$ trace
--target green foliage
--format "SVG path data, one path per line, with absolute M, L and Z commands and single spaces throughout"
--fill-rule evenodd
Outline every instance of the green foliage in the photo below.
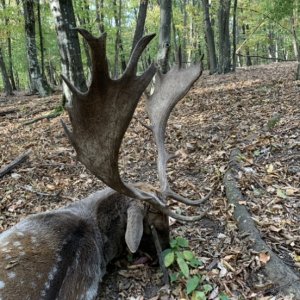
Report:
M 280 59 L 289 54 L 289 60 L 294 58 L 292 27 L 292 20 L 297 35 L 299 35 L 299 25 L 300 0 L 239 0 L 237 15 L 238 32 L 237 37 L 237 47 L 241 46 L 240 53 L 244 55 L 247 47 L 251 55 L 268 57 L 272 43 L 276 44 Z M 204 29 L 204 15 L 201 1 L 184 1 L 174 0 L 172 10 L 173 17 L 170 59 L 170 63 L 174 64 L 176 48 L 181 44 L 183 53 L 188 63 L 199 59 L 201 53 L 206 54 L 206 47 Z M 24 20 L 22 2 L 5 0 L 5 8 L 0 3 L 0 43 L 6 64 L 8 64 L 8 49 L 7 38 L 11 38 L 12 52 L 12 61 L 14 73 L 18 79 L 21 90 L 29 86 L 28 74 L 27 57 L 25 45 Z M 57 80 L 61 72 L 60 57 L 57 45 L 54 21 L 49 5 L 49 1 L 40 1 L 43 34 L 44 38 L 44 53 L 46 66 L 52 65 Z M 122 39 L 123 52 L 126 62 L 129 59 L 140 1 L 135 0 L 122 1 L 121 14 L 121 26 L 120 30 Z M 145 34 L 153 33 L 157 34 L 141 58 L 138 71 L 144 70 L 150 61 L 155 59 L 157 54 L 160 13 L 159 1 L 151 1 L 149 3 L 145 28 Z M 73 0 L 77 26 L 83 27 L 91 31 L 94 35 L 99 35 L 95 2 L 94 0 Z M 104 6 L 100 13 L 104 16 L 103 24 L 107 35 L 107 53 L 110 67 L 113 71 L 115 60 L 115 39 L 117 30 L 113 2 L 104 0 Z M 220 0 L 211 0 L 210 11 L 211 19 L 215 35 L 215 39 L 218 51 L 218 11 Z M 86 54 L 82 47 L 82 56 L 85 67 L 85 71 L 88 78 L 88 69 L 86 65 Z M 255 63 L 267 63 L 270 61 L 256 59 Z M 244 34 L 242 27 L 248 25 Z M 41 49 L 37 49 L 40 60 Z M 36 30 L 38 48 L 38 30 Z M 37 19 L 36 6 L 35 6 L 35 16 Z M 260 23 L 259 29 L 253 32 Z M 0 76 L 0 88 L 2 84 Z M 84 41 L 80 40 L 82 46 Z M 121 2 L 117 1 L 117 6 Z
M 213 289 L 213 286 L 205 281 L 205 280 L 201 275 L 199 271 L 199 267 L 203 265 L 202 261 L 195 256 L 194 252 L 189 249 L 189 243 L 187 239 L 181 237 L 177 237 L 170 241 L 170 248 L 163 252 L 165 266 L 171 270 L 170 279 L 171 283 L 181 284 L 185 290 L 187 296 L 191 296 L 191 300 L 206 300 Z M 222 298 L 225 300 L 227 298 Z

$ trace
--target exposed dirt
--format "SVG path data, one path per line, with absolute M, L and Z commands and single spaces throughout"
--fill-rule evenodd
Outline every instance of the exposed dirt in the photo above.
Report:
M 257 271 L 262 270 L 266 259 L 251 249 L 251 243 L 239 235 L 232 213 L 233 208 L 227 203 L 222 182 L 232 148 L 239 148 L 243 154 L 242 166 L 244 170 L 240 175 L 240 188 L 247 200 L 244 204 L 249 209 L 263 238 L 281 258 L 298 273 L 300 269 L 300 141 L 300 83 L 293 80 L 295 67 L 292 62 L 237 70 L 235 74 L 211 76 L 204 74 L 185 98 L 176 108 L 169 121 L 167 145 L 170 152 L 179 156 L 169 163 L 169 178 L 175 190 L 188 197 L 196 199 L 205 195 L 215 183 L 220 183 L 212 198 L 199 208 L 189 208 L 173 203 L 172 209 L 195 214 L 209 208 L 209 212 L 206 218 L 194 224 L 181 224 L 176 222 L 171 226 L 172 236 L 182 236 L 188 239 L 192 248 L 205 264 L 198 271 L 218 289 L 225 292 L 232 299 L 272 299 L 281 299 L 280 287 L 261 281 Z M 48 113 L 60 104 L 60 94 L 42 99 L 19 94 L 11 98 L 0 97 L 0 111 L 15 110 L 11 113 L 0 115 L 0 167 L 7 164 L 19 155 L 29 149 L 33 151 L 28 160 L 0 179 L 0 231 L 6 230 L 26 215 L 60 207 L 85 196 L 104 186 L 101 182 L 93 177 L 81 164 L 77 163 L 74 151 L 65 137 L 60 122 L 60 117 L 68 123 L 67 113 L 50 121 L 46 119 L 29 125 L 22 125 L 27 121 Z M 124 141 L 120 161 L 120 167 L 125 178 L 131 181 L 157 182 L 155 159 L 155 148 L 149 131 L 136 120 L 148 123 L 141 102 Z M 161 275 L 157 268 L 145 265 L 139 268 L 127 266 L 118 267 L 106 278 L 100 299 L 155 299 L 161 284 Z M 173 289 L 173 297 L 180 300 L 183 288 L 179 282 Z

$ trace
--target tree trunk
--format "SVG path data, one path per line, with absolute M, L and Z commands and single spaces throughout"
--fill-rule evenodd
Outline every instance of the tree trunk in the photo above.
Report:
M 205 38 L 207 46 L 208 53 L 209 63 L 210 74 L 213 74 L 217 72 L 217 61 L 216 50 L 215 46 L 214 33 L 211 21 L 209 9 L 210 5 L 208 0 L 202 0 L 203 7 L 204 9 L 205 29 Z
M 100 0 L 100 7 L 99 5 L 99 1 L 97 0 L 95 0 L 96 16 L 96 23 L 98 24 L 98 28 L 101 35 L 102 34 L 105 32 L 104 23 L 104 15 L 103 11 L 104 5 L 104 0 Z
M 236 53 L 237 35 L 237 6 L 238 0 L 234 0 L 233 13 L 233 17 L 232 40 L 233 47 L 232 58 L 232 70 L 235 71 L 236 67 Z
M 126 62 L 124 54 L 123 45 L 121 35 L 121 30 L 122 4 L 122 0 L 119 0 L 119 2 L 117 5 L 117 0 L 113 0 L 114 13 L 114 17 L 116 26 L 116 30 L 115 47 L 115 62 L 114 77 L 118 79 L 119 73 L 119 57 L 121 60 L 121 66 L 122 72 L 124 72 L 126 68 Z
M 37 12 L 38 22 L 39 40 L 40 44 L 41 62 L 41 74 L 44 81 L 45 79 L 45 71 L 44 52 L 44 48 L 43 35 L 41 19 L 40 4 L 40 0 L 37 0 Z
M 148 2 L 150 1 L 146 0 L 140 0 L 139 11 L 137 19 L 137 22 L 134 35 L 131 52 L 132 52 L 134 48 L 137 43 L 142 37 L 144 33 L 145 22 L 147 13 Z
M 271 58 L 274 63 L 276 60 L 276 47 L 274 43 L 275 38 L 275 34 L 273 29 L 271 25 L 271 28 L 269 28 L 268 35 L 268 54 L 269 58 Z
M 181 9 L 183 16 L 183 28 L 181 44 L 182 62 L 185 64 L 187 64 L 188 59 L 187 58 L 187 34 L 188 30 L 187 25 L 187 10 L 186 8 L 187 4 L 187 0 L 183 0 L 179 2 L 181 3 Z
M 46 72 L 49 79 L 50 84 L 54 86 L 58 85 L 57 84 L 57 81 L 56 83 L 53 67 L 51 61 L 49 61 L 46 65 Z
M 247 66 L 251 66 L 252 64 L 250 53 L 249 47 L 246 44 L 245 48 L 246 54 L 246 64 Z M 242 29 L 245 42 L 247 38 L 247 37 L 246 34 L 247 36 L 247 31 L 249 31 L 249 25 L 247 24 L 248 25 L 243 24 L 242 27 Z
M 11 35 L 10 31 L 7 31 L 7 38 L 8 56 L 8 74 L 13 91 L 14 90 L 16 90 L 16 86 L 14 76 L 13 69 L 12 52 L 11 39 Z M 9 28 L 9 19 L 7 18 L 5 18 L 5 24 L 6 28 Z M 2 7 L 4 11 L 6 8 L 5 0 L 2 0 Z
M 2 53 L 2 49 L 0 47 L 0 67 L 3 81 L 5 94 L 6 96 L 13 95 L 13 91 L 12 88 L 7 72 Z
M 72 2 L 72 0 L 50 0 L 50 6 L 55 22 L 56 29 L 57 33 L 58 42 L 61 58 L 62 74 L 68 78 L 76 87 L 82 91 L 86 91 L 87 89 L 82 62 L 79 40 L 77 31 L 75 30 L 76 26 L 75 17 Z M 63 83 L 63 91 L 68 105 L 70 105 L 72 100 L 72 96 L 71 92 L 65 83 Z
M 297 34 L 297 16 L 294 10 L 294 15 L 291 20 L 292 28 L 293 43 L 295 55 L 297 60 L 297 69 L 295 78 L 296 80 L 300 80 L 300 48 L 298 39 Z
M 167 73 L 169 69 L 168 61 L 171 43 L 171 27 L 172 5 L 172 1 L 170 0 L 161 0 L 160 3 L 160 19 L 159 42 L 159 47 L 157 60 L 160 67 L 161 72 L 163 73 Z
M 230 48 L 230 43 L 229 24 L 230 10 L 230 6 L 231 0 L 220 0 L 219 13 L 219 66 L 218 71 L 220 74 L 224 74 L 230 72 L 231 63 Z
M 90 21 L 88 13 L 90 9 L 89 6 L 89 4 L 85 1 L 87 0 L 82 0 L 84 1 L 80 1 L 80 4 L 81 14 L 77 16 L 79 21 L 80 27 L 88 29 L 91 33 L 92 29 L 91 31 Z M 86 41 L 84 39 L 83 42 L 84 51 L 87 61 L 87 66 L 91 71 L 91 67 L 92 63 L 90 54 L 89 47 Z
M 34 0 L 23 0 L 23 4 L 25 24 L 26 43 L 29 72 L 30 79 L 32 92 L 37 91 L 41 97 L 47 96 L 50 92 L 50 89 L 46 82 L 43 80 L 38 61 L 37 52 L 36 40 L 35 35 L 35 27 L 34 4 Z

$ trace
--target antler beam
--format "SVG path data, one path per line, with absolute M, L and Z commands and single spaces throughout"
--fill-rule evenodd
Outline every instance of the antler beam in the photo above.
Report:
M 151 123 L 150 127 L 153 133 L 158 152 L 157 165 L 160 184 L 163 201 L 166 202 L 166 198 L 169 197 L 186 204 L 191 205 L 198 205 L 208 199 L 213 191 L 210 192 L 207 196 L 202 199 L 196 200 L 190 200 L 174 192 L 170 187 L 167 177 L 167 173 L 166 169 L 168 160 L 172 157 L 166 150 L 164 142 L 167 122 L 172 110 L 175 106 L 186 94 L 190 89 L 193 84 L 202 74 L 202 59 L 200 63 L 184 69 L 181 66 L 180 62 L 178 66 L 174 66 L 170 71 L 163 75 L 158 69 L 155 79 L 155 88 L 153 94 L 147 97 L 146 104 L 146 109 Z

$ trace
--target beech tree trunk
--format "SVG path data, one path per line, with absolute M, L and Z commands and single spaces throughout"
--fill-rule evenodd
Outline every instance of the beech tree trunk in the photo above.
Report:
M 214 37 L 214 33 L 211 21 L 209 9 L 210 5 L 208 0 L 202 0 L 203 7 L 204 9 L 205 29 L 206 45 L 207 43 L 208 54 L 209 64 L 210 74 L 213 74 L 217 72 L 217 60 L 215 42 Z
M 169 55 L 171 43 L 171 27 L 172 5 L 172 1 L 170 0 L 161 0 L 160 3 L 160 20 L 159 43 L 159 47 L 157 60 L 160 67 L 161 72 L 163 73 L 167 73 L 169 69 L 168 61 L 169 59 Z
M 34 0 L 23 0 L 23 4 L 25 24 L 25 29 L 26 41 L 28 64 L 30 81 L 31 85 L 32 92 L 38 92 L 40 96 L 44 97 L 50 93 L 50 89 L 47 83 L 43 80 L 38 60 L 37 54 L 37 50 L 35 32 L 35 25 L 34 4 Z
M 89 4 L 85 1 L 87 0 L 82 0 L 84 1 L 80 1 L 80 6 L 81 12 L 80 16 L 79 14 L 77 15 L 80 26 L 80 27 L 88 29 L 91 33 L 92 31 L 90 25 L 90 21 L 89 14 L 88 14 L 90 9 Z M 90 71 L 92 63 L 90 54 L 89 47 L 86 41 L 84 39 L 83 42 L 84 51 L 87 61 L 87 65 L 89 69 Z
M 40 0 L 37 0 L 37 14 L 38 22 L 39 40 L 40 45 L 41 63 L 41 74 L 44 81 L 45 79 L 45 69 L 44 52 L 44 45 L 43 34 L 41 18 L 40 5 Z
M 230 72 L 231 63 L 230 48 L 230 43 L 229 24 L 230 10 L 230 6 L 231 0 L 220 0 L 219 9 L 219 66 L 218 71 L 220 74 L 224 74 Z
M 298 63 L 297 66 L 296 74 L 295 78 L 296 80 L 300 80 L 300 47 L 297 35 L 297 30 L 296 26 L 297 22 L 296 18 L 297 18 L 294 11 L 294 15 L 291 19 L 292 31 L 293 38 L 293 42 L 294 52 Z
M 76 26 L 75 17 L 73 7 L 72 0 L 50 0 L 50 7 L 54 18 L 57 35 L 59 50 L 60 50 L 61 60 L 62 74 L 68 78 L 76 87 L 82 91 L 86 91 L 87 89 L 82 62 L 79 40 L 77 31 L 75 30 Z M 72 94 L 67 86 L 63 81 L 63 90 L 67 104 L 70 105 L 72 101 Z
M 232 40 L 233 47 L 232 54 L 232 70 L 235 71 L 236 67 L 236 54 L 237 36 L 237 6 L 238 0 L 234 0 L 233 11 L 233 17 Z
M 0 47 L 0 67 L 3 81 L 4 87 L 4 91 L 6 96 L 13 95 L 13 91 L 12 88 L 7 72 L 2 53 L 2 49 Z
M 124 54 L 122 39 L 121 34 L 121 14 L 122 0 L 119 0 L 119 1 L 118 5 L 116 0 L 113 0 L 114 13 L 114 17 L 117 31 L 116 30 L 115 47 L 115 56 L 114 73 L 114 77 L 117 78 L 119 77 L 119 57 L 121 60 L 121 66 L 122 72 L 124 72 L 126 68 L 126 62 Z
M 100 34 L 103 34 L 105 32 L 104 23 L 104 13 L 103 15 L 104 0 L 100 0 L 100 6 L 98 0 L 95 0 L 96 16 L 96 22 L 98 25 L 99 30 Z
M 16 86 L 14 77 L 13 68 L 12 52 L 11 39 L 11 34 L 8 29 L 8 31 L 7 32 L 7 39 L 8 57 L 8 73 L 7 71 L 10 81 L 11 85 L 13 90 L 16 90 Z M 5 18 L 5 26 L 8 28 L 9 28 L 9 19 L 7 18 Z M 6 9 L 6 5 L 5 0 L 2 0 L 2 7 L 4 11 Z

